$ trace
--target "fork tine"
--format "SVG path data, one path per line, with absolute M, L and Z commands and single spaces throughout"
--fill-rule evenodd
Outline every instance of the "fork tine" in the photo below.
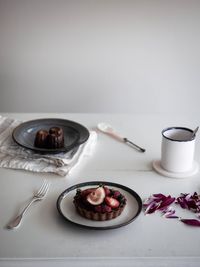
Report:
M 43 195 L 46 195 L 49 189 L 50 185 L 50 184 L 51 183 L 47 182 L 45 187 L 43 191 Z
M 36 194 L 38 195 L 42 194 L 41 193 L 44 189 L 47 183 L 47 181 L 45 179 L 42 185 Z
M 49 184 L 46 180 L 46 182 L 42 188 L 42 190 L 38 190 L 41 192 L 37 193 L 38 198 L 39 197 L 42 197 L 46 195 L 49 189 L 50 185 L 50 182 Z

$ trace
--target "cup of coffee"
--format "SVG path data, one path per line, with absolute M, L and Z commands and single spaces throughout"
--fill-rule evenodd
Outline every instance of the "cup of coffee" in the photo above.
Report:
M 182 173 L 189 172 L 193 167 L 194 160 L 195 144 L 195 138 L 196 136 L 191 129 L 183 127 L 170 127 L 163 130 L 162 133 L 161 157 L 161 159 L 160 163 L 162 168 L 168 172 L 177 173 Z

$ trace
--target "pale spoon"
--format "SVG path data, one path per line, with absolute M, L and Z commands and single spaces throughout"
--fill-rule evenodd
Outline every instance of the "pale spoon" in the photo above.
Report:
M 115 132 L 113 128 L 109 124 L 102 122 L 103 123 L 99 123 L 97 126 L 98 129 L 103 132 L 110 135 L 111 136 L 117 139 L 122 142 L 124 142 L 130 145 L 136 149 L 141 152 L 145 152 L 145 149 L 140 147 L 139 146 L 135 144 L 127 138 L 125 137 L 120 136 L 119 134 Z

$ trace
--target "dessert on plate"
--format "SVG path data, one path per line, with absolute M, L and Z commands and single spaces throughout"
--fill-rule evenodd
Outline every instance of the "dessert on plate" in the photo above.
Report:
M 37 132 L 35 136 L 35 140 L 34 145 L 37 147 L 42 148 L 46 147 L 48 132 L 48 131 L 42 129 L 38 131 Z
M 126 200 L 125 196 L 120 193 L 120 191 L 113 189 L 103 185 L 99 185 L 98 187 L 85 189 L 86 190 L 77 189 L 76 194 L 74 197 L 74 201 L 73 201 L 77 211 L 81 216 L 91 220 L 100 221 L 110 220 L 115 218 L 119 216 L 123 211 L 126 205 L 127 200 Z
M 42 148 L 46 148 L 53 149 L 60 148 L 64 147 L 64 133 L 62 128 L 54 126 L 56 127 L 50 127 L 49 131 L 41 129 L 36 133 L 35 138 L 34 145 L 37 147 Z

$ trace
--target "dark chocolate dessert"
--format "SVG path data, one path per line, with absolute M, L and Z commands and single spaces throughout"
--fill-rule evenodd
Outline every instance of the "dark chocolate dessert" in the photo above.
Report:
M 40 130 L 36 133 L 34 145 L 37 147 L 42 148 L 46 147 L 47 145 L 47 141 L 48 131 L 44 130 Z
M 49 134 L 54 134 L 58 136 L 63 136 L 64 134 L 63 129 L 59 127 L 51 127 L 49 130 Z
M 60 148 L 64 147 L 64 133 L 62 128 L 58 127 L 51 127 L 49 130 L 49 131 L 41 129 L 36 133 L 34 145 L 37 147 L 42 148 L 46 148 L 53 149 Z
M 62 148 L 64 145 L 64 136 L 63 131 L 62 129 L 57 127 L 54 127 L 49 130 L 49 134 L 47 138 L 48 147 L 51 148 Z

